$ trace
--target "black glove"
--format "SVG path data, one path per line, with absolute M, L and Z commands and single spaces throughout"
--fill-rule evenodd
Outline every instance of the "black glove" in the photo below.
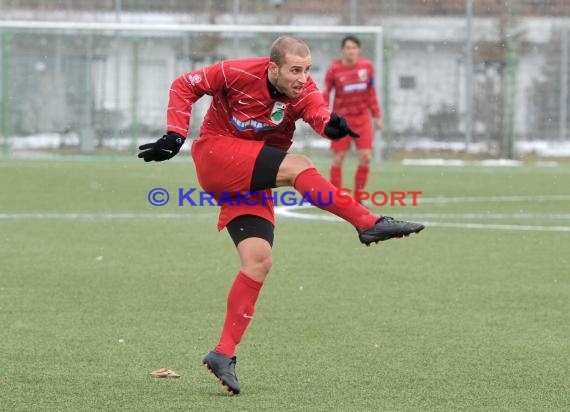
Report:
M 330 119 L 325 126 L 324 131 L 325 135 L 332 140 L 337 140 L 342 138 L 348 135 L 354 138 L 358 138 L 361 136 L 352 130 L 349 126 L 345 118 L 341 116 L 339 116 L 334 112 L 332 111 Z
M 138 155 L 139 158 L 143 158 L 145 162 L 156 161 L 162 161 L 170 159 L 178 153 L 186 138 L 174 132 L 169 132 L 154 143 L 149 143 L 139 146 L 139 150 L 141 150 Z

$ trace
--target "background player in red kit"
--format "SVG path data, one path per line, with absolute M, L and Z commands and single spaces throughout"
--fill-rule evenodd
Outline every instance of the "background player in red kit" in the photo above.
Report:
M 346 207 L 327 200 L 327 194 L 335 192 L 336 188 L 319 173 L 306 156 L 286 153 L 292 142 L 296 119 L 302 118 L 319 134 L 330 139 L 337 139 L 349 135 L 357 137 L 342 117 L 330 112 L 320 92 L 309 75 L 311 56 L 308 46 L 301 40 L 286 35 L 277 39 L 271 47 L 270 57 L 223 61 L 185 74 L 175 79 L 171 86 L 167 114 L 167 133 L 155 142 L 142 145 L 138 156 L 147 161 L 161 161 L 169 159 L 178 153 L 188 132 L 193 103 L 205 94 L 212 96 L 212 101 L 201 126 L 199 139 L 193 142 L 191 150 L 199 182 L 203 189 L 214 193 L 221 203 L 218 230 L 226 227 L 236 246 L 241 262 L 241 267 L 229 291 L 226 315 L 220 339 L 216 347 L 204 357 L 203 363 L 231 394 L 238 394 L 240 389 L 235 370 L 236 361 L 235 350 L 252 318 L 256 301 L 271 265 L 274 224 L 273 204 L 270 197 L 272 187 L 291 186 L 305 195 L 309 195 L 317 206 L 339 216 L 354 226 L 362 243 L 367 244 L 416 233 L 424 229 L 423 225 L 376 216 L 355 201 Z M 256 206 L 221 201 L 226 193 L 243 194 L 249 191 L 258 191 L 248 203 Z
M 372 62 L 360 56 L 361 48 L 359 39 L 354 36 L 346 36 L 341 43 L 342 59 L 331 62 L 325 77 L 325 87 L 323 93 L 325 100 L 329 102 L 332 89 L 334 89 L 334 97 L 333 110 L 340 115 L 345 117 L 348 123 L 360 135 L 359 139 L 354 140 L 358 155 L 358 165 L 354 180 L 354 191 L 364 190 L 367 182 L 372 155 L 373 137 L 372 119 L 375 127 L 379 130 L 382 126 L 381 108 L 377 99 L 374 83 L 374 68 Z M 345 156 L 353 140 L 347 137 L 330 142 L 333 156 L 330 172 L 331 183 L 338 188 L 342 188 L 342 168 Z

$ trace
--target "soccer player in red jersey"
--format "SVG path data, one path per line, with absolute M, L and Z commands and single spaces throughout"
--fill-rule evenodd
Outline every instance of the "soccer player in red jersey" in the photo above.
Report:
M 372 62 L 360 56 L 361 52 L 360 40 L 356 37 L 350 35 L 343 38 L 341 45 L 342 59 L 331 62 L 325 77 L 325 87 L 323 93 L 325 101 L 329 102 L 331 92 L 334 88 L 334 101 L 332 106 L 334 111 L 345 118 L 352 128 L 360 135 L 359 139 L 352 139 L 348 137 L 332 141 L 331 148 L 333 153 L 332 164 L 330 171 L 330 182 L 338 188 L 342 188 L 342 167 L 347 152 L 350 148 L 351 143 L 353 140 L 357 148 L 358 164 L 354 179 L 354 192 L 364 190 L 367 182 L 372 157 L 373 135 L 372 120 L 376 129 L 382 129 L 382 117 L 380 105 L 377 98 L 374 83 L 374 68 Z
M 236 246 L 241 262 L 241 267 L 229 291 L 225 319 L 218 345 L 204 357 L 203 363 L 231 394 L 239 394 L 240 387 L 235 370 L 236 360 L 235 351 L 254 314 L 254 307 L 265 279 L 271 268 L 274 231 L 274 219 L 271 187 L 292 186 L 304 196 L 309 196 L 316 206 L 341 217 L 355 227 L 361 242 L 367 244 L 416 233 L 424 229 L 423 225 L 375 215 L 355 201 L 349 205 L 326 201 L 322 196 L 336 192 L 336 188 L 316 170 L 310 159 L 303 155 L 286 153 L 292 143 L 296 119 L 304 119 L 318 134 L 333 140 L 349 135 L 357 137 L 344 118 L 330 112 L 320 92 L 309 75 L 311 56 L 309 48 L 302 40 L 287 35 L 276 39 L 271 48 L 270 57 L 223 61 L 182 75 L 174 80 L 171 86 L 168 105 L 166 134 L 155 142 L 142 145 L 138 156 L 146 161 L 163 161 L 171 158 L 178 153 L 187 136 L 193 103 L 205 94 L 210 95 L 212 100 L 201 126 L 199 138 L 192 143 L 191 151 L 199 182 L 203 189 L 213 193 L 221 204 L 218 229 L 226 227 Z M 227 202 L 226 193 L 241 194 L 256 190 L 247 203 Z

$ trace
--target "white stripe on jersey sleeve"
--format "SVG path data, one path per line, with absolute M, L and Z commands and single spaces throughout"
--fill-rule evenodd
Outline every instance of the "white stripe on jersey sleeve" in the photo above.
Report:
M 221 67 L 222 73 L 224 77 L 225 81 L 225 85 L 227 89 L 228 86 L 227 78 L 226 76 L 224 66 L 224 61 L 221 62 Z
M 233 70 L 238 71 L 251 76 L 259 80 L 262 78 L 252 73 L 248 72 L 244 70 L 233 67 L 230 67 L 230 70 Z
M 209 82 L 207 78 L 207 74 L 206 73 L 205 68 L 206 67 L 202 68 L 202 70 L 204 74 L 204 78 L 208 88 L 211 89 L 210 83 Z

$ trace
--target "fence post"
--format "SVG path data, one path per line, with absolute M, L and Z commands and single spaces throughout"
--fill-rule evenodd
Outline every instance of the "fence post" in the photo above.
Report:
M 382 102 L 382 97 L 383 93 L 382 90 L 384 81 L 382 80 L 383 70 L 383 33 L 377 33 L 375 37 L 375 48 L 376 52 L 374 58 L 375 58 L 374 65 L 376 73 L 374 74 L 376 90 L 378 101 L 382 110 L 384 109 Z M 373 157 L 375 163 L 380 163 L 382 156 L 381 150 L 382 140 L 382 132 L 374 128 L 374 134 Z M 378 83 L 382 83 L 382 87 L 378 87 Z
M 515 11 L 512 9 L 517 6 L 507 2 L 504 6 L 503 14 L 500 18 L 501 40 L 505 48 L 505 56 L 504 67 L 502 77 L 502 121 L 501 130 L 502 134 L 501 141 L 501 156 L 509 159 L 513 159 L 515 155 L 514 150 L 515 137 L 516 97 L 516 82 L 518 59 L 518 42 L 515 35 Z
M 383 55 L 382 62 L 382 90 L 381 94 L 382 124 L 382 130 L 381 137 L 383 145 L 382 160 L 390 160 L 391 156 L 393 135 L 391 119 L 391 96 L 390 92 L 391 88 L 390 79 L 390 62 L 391 57 L 392 43 L 387 36 L 384 36 L 384 47 L 381 51 Z M 383 35 L 386 33 L 384 30 Z
M 472 140 L 473 110 L 473 60 L 472 31 L 473 7 L 473 0 L 466 0 L 466 24 L 467 22 L 466 33 L 465 58 L 466 58 L 465 87 L 465 153 L 468 153 L 470 144 Z
M 137 147 L 137 142 L 139 131 L 138 111 L 139 101 L 139 67 L 140 63 L 139 52 L 139 40 L 135 38 L 132 41 L 132 58 L 131 81 L 131 91 L 132 95 L 131 104 L 131 124 L 132 146 L 133 149 L 136 153 Z
M 93 70 L 93 35 L 91 32 L 87 38 L 87 48 L 85 62 L 85 97 L 81 124 L 79 132 L 79 150 L 81 154 L 94 154 L 96 151 L 96 138 L 93 121 Z
M 12 47 L 12 42 L 13 34 L 8 32 L 2 32 L 0 35 L 1 48 L 0 46 L 1 60 L 2 64 L 0 69 L 1 71 L 1 88 L 2 92 L 1 107 L 2 120 L 0 126 L 0 133 L 4 139 L 3 152 L 7 157 L 10 149 L 9 140 L 12 134 L 12 115 L 11 92 L 11 67 L 12 61 L 11 57 Z
M 561 40 L 560 44 L 561 50 L 561 63 L 560 93 L 559 136 L 560 141 L 566 141 L 567 123 L 567 116 L 568 104 L 567 100 L 568 96 L 568 31 L 566 27 L 561 27 Z

